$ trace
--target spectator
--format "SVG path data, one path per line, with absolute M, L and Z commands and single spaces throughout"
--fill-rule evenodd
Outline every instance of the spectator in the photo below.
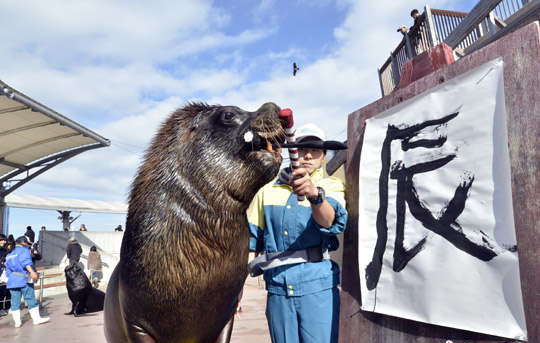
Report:
M 15 247 L 15 240 L 12 234 L 11 234 L 8 236 L 7 243 L 5 246 L 7 253 L 10 253 Z
M 414 25 L 417 25 L 420 18 L 420 15 L 418 10 L 417 9 L 413 9 L 410 14 L 410 15 L 413 19 L 414 21 Z
M 397 31 L 404 35 L 408 35 L 410 41 L 411 47 L 413 50 L 413 55 L 417 55 L 423 51 L 420 44 L 422 38 L 420 32 L 420 27 L 419 27 L 422 23 L 422 17 L 417 9 L 413 9 L 410 14 L 411 18 L 413 18 L 414 22 L 412 26 L 408 29 L 404 26 L 398 27 Z M 411 57 L 413 56 L 408 56 Z
M 16 247 L 6 258 L 6 267 L 8 280 L 7 287 L 10 291 L 11 295 L 11 311 L 16 329 L 22 325 L 20 311 L 21 295 L 27 304 L 30 314 L 35 325 L 48 322 L 50 318 L 40 316 L 39 309 L 34 292 L 33 283 L 29 283 L 29 278 L 33 282 L 38 280 L 38 275 L 35 271 L 33 266 L 30 252 L 31 242 L 27 236 L 21 236 L 16 241 Z
M 122 232 L 123 231 L 122 226 L 123 225 L 119 225 L 115 228 L 115 232 Z
M 41 231 L 46 231 L 46 226 L 42 226 L 41 229 Z
M 82 251 L 82 249 L 79 243 L 75 238 L 76 237 L 70 237 L 68 240 L 68 244 L 66 249 L 66 253 L 69 260 L 69 265 L 79 262 Z
M 88 231 L 85 225 L 86 224 L 81 224 L 80 227 L 80 231 Z
M 419 25 L 420 23 L 421 17 L 418 10 L 417 9 L 413 9 L 410 14 L 410 15 L 413 19 L 414 22 L 412 26 L 407 30 L 406 26 L 402 26 L 397 29 L 397 31 L 403 34 L 405 34 L 409 31 L 412 31 L 414 27 Z
M 39 247 L 38 243 L 34 243 L 30 251 L 31 253 L 32 262 L 35 266 L 35 262 L 41 260 L 42 258 L 42 257 L 39 251 Z
M 96 246 L 92 246 L 89 253 L 88 258 L 87 268 L 89 269 L 90 273 L 90 277 L 92 284 L 95 288 L 98 288 L 100 279 L 102 278 L 102 263 L 100 254 L 97 250 Z
M 6 247 L 7 243 L 7 239 L 5 235 L 4 234 L 0 234 L 0 275 L 5 263 L 5 258 L 8 253 Z
M 24 235 L 24 236 L 28 237 L 32 243 L 34 242 L 35 238 L 35 233 L 30 225 L 26 227 L 26 231 Z
M 5 247 L 7 243 L 7 239 L 5 235 L 0 234 L 0 276 L 2 276 L 0 279 L 0 301 L 2 301 L 2 306 L 0 306 L 0 317 L 5 316 L 9 313 L 6 310 L 7 308 L 5 303 L 9 297 L 8 296 L 9 292 L 7 290 L 4 279 L 5 275 L 5 258 L 8 253 Z

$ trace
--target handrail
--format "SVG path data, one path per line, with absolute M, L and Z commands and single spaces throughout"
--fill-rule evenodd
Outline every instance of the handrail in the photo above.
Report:
M 433 15 L 450 16 L 460 17 L 462 18 L 464 17 L 469 13 L 465 12 L 455 11 L 451 10 L 437 9 L 432 9 L 431 12 Z
M 459 24 L 448 36 L 447 38 L 443 41 L 453 49 L 457 47 L 467 36 L 471 32 L 473 28 L 480 24 L 489 14 L 502 0 L 480 0 L 475 6 L 468 14 Z
M 531 2 L 529 6 L 521 8 L 523 11 L 519 17 L 510 24 L 500 30 L 489 38 L 479 42 L 474 46 L 470 49 L 469 53 L 475 50 L 477 50 L 485 46 L 507 34 L 526 24 L 536 20 L 540 20 L 540 0 L 536 0 L 536 2 Z
M 480 0 L 469 13 L 442 9 L 431 9 L 426 5 L 417 26 L 411 28 L 383 64 L 378 70 L 379 79 L 382 96 L 388 95 L 399 86 L 402 66 L 405 61 L 436 46 L 440 42 L 444 42 L 454 50 L 456 58 L 470 53 L 499 37 L 534 19 L 537 14 L 540 0 Z M 502 33 L 496 35 L 497 31 Z

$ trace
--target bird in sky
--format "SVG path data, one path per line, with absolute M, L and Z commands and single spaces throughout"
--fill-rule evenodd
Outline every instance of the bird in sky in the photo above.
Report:
M 300 68 L 297 66 L 295 62 L 293 62 L 293 76 L 295 76 L 297 72 Z

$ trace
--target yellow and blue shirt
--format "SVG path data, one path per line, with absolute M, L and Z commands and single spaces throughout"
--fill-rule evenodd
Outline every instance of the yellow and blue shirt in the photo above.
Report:
M 335 210 L 335 220 L 329 228 L 324 228 L 317 223 L 312 216 L 311 205 L 307 199 L 299 202 L 290 185 L 279 180 L 265 185 L 256 195 L 248 210 L 248 218 L 250 229 L 250 250 L 259 252 L 270 253 L 291 250 L 301 250 L 311 247 L 320 246 L 331 251 L 337 249 L 338 245 L 336 235 L 344 232 L 346 226 L 347 214 L 345 207 L 345 187 L 342 181 L 334 177 L 324 178 L 322 169 L 317 169 L 310 176 L 313 183 L 325 190 L 326 199 Z M 292 296 L 300 296 L 313 293 L 334 287 L 339 283 L 339 268 L 336 263 L 330 260 L 324 260 L 320 262 L 312 262 L 284 265 L 265 271 L 264 276 L 266 287 L 269 293 Z

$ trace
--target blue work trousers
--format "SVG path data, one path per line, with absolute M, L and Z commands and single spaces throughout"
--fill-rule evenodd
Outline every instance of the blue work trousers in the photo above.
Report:
M 278 295 L 269 293 L 267 297 L 267 302 L 266 315 L 268 322 L 272 343 L 338 343 L 339 316 L 340 300 L 337 287 L 310 294 L 301 296 L 292 296 Z
M 37 302 L 35 298 L 33 284 L 27 284 L 26 286 L 19 288 L 13 288 L 9 289 L 11 296 L 11 309 L 12 311 L 20 309 L 21 301 L 21 296 L 23 296 L 28 306 L 28 309 L 31 309 L 37 306 Z

